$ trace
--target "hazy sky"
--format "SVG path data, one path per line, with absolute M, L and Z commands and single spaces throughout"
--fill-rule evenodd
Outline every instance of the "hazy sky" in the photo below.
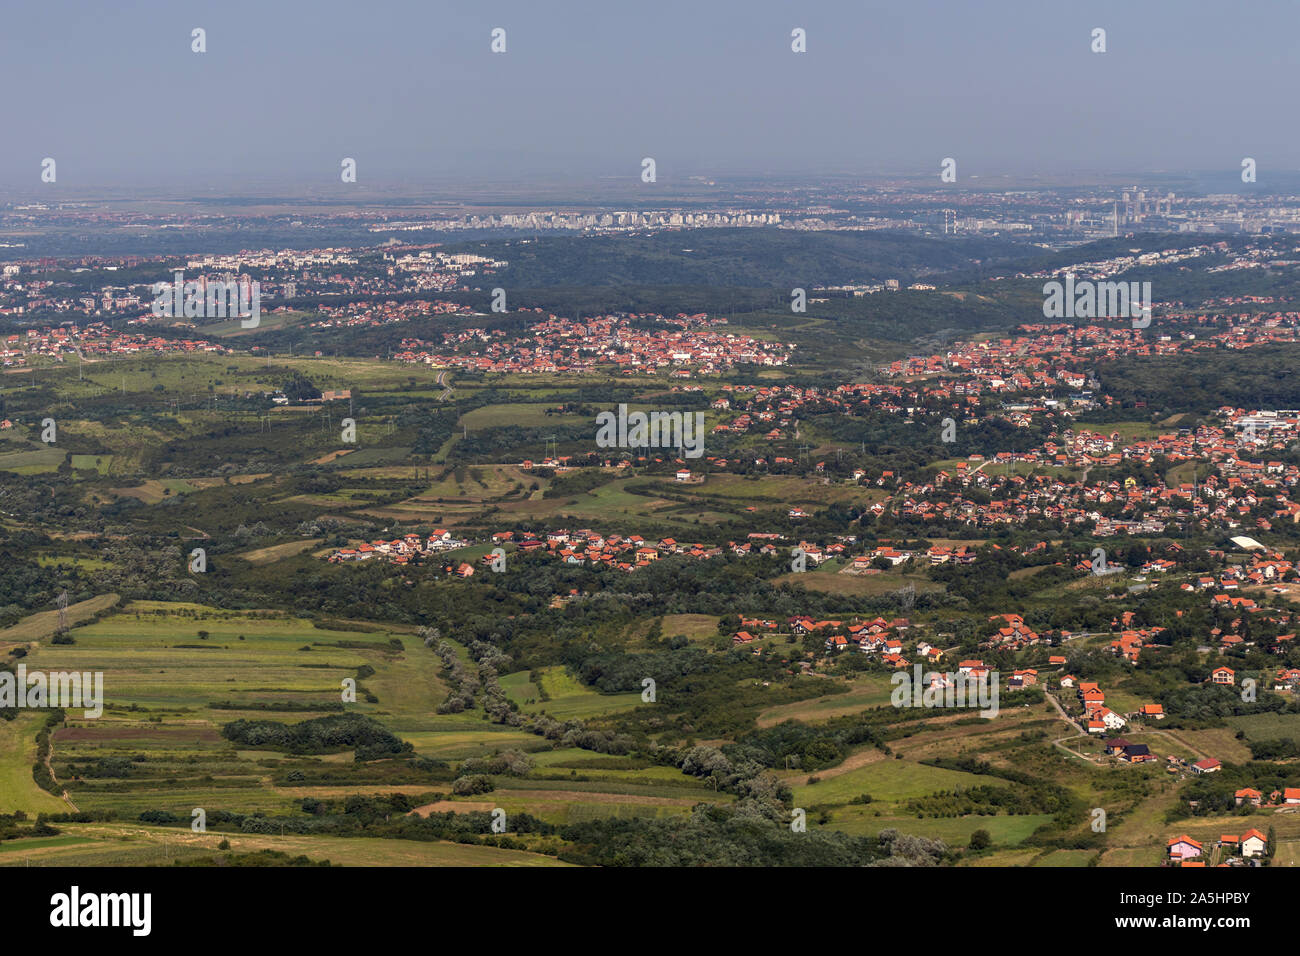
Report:
M 1090 0 L 893 0 L 879 3 L 842 0 L 528 0 L 521 2 L 218 0 L 213 2 L 6 0 L 0 38 L 0 187 L 38 188 L 41 158 L 56 158 L 59 187 L 159 184 L 234 190 L 251 181 L 284 181 L 318 189 L 339 185 L 340 159 L 354 156 L 362 183 L 387 184 L 437 178 L 639 177 L 642 156 L 655 157 L 661 183 L 692 175 L 787 173 L 936 174 L 942 157 L 956 157 L 960 176 L 1238 169 L 1244 155 L 1257 159 L 1261 186 L 1271 170 L 1300 170 L 1300 125 L 1296 120 L 1300 4 L 1293 0 Z M 507 53 L 490 53 L 490 30 L 507 30 Z M 1090 52 L 1092 28 L 1107 29 L 1107 53 Z M 207 53 L 190 52 L 193 27 L 207 29 Z M 807 53 L 791 52 L 791 29 L 807 30 Z

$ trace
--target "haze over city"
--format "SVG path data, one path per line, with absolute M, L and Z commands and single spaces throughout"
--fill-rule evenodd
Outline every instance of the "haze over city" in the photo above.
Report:
M 268 184 L 339 190 L 339 160 L 357 158 L 359 190 L 472 180 L 514 186 L 531 181 L 637 180 L 642 157 L 655 157 L 662 189 L 693 176 L 824 175 L 932 176 L 944 156 L 958 159 L 960 183 L 1037 181 L 1167 172 L 1223 173 L 1231 189 L 1242 156 L 1257 158 L 1263 191 L 1281 185 L 1268 177 L 1300 168 L 1300 140 L 1290 116 L 1294 83 L 1293 43 L 1300 11 L 1293 3 L 1105 2 L 1087 4 L 922 2 L 696 3 L 673 0 L 643 4 L 569 3 L 560 10 L 536 3 L 355 3 L 325 0 L 310 8 L 249 2 L 195 3 L 129 2 L 102 7 L 58 1 L 6 11 L 0 66 L 9 95 L 0 160 L 0 187 L 23 194 L 39 191 L 40 160 L 53 156 L 59 163 L 58 189 L 253 192 Z M 791 53 L 791 30 L 805 29 L 807 53 Z M 506 30 L 506 53 L 489 50 L 494 28 Z M 207 52 L 191 52 L 194 27 L 206 30 Z M 1093 29 L 1106 29 L 1106 53 L 1091 51 Z

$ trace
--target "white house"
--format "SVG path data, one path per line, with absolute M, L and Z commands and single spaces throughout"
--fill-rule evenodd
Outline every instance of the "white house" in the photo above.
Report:
M 1267 839 L 1257 830 L 1251 829 L 1241 838 L 1241 852 L 1244 857 L 1252 857 L 1263 856 L 1267 850 Z

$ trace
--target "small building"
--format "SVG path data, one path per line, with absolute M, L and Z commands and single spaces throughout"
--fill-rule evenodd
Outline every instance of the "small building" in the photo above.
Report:
M 1121 758 L 1127 762 L 1132 763 L 1142 763 L 1155 760 L 1156 756 L 1150 753 L 1148 746 L 1143 744 L 1130 744 L 1122 748 Z
M 1241 836 L 1240 846 L 1242 855 L 1246 857 L 1257 857 L 1265 855 L 1267 851 L 1267 838 L 1256 829 L 1251 829 Z
M 1171 860 L 1182 860 L 1199 857 L 1202 853 L 1202 844 L 1184 834 L 1170 840 L 1167 844 L 1167 854 Z

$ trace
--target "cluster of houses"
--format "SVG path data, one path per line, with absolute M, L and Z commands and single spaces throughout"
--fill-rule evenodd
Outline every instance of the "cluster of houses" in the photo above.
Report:
M 882 543 L 861 555 L 854 557 L 851 563 L 845 567 L 841 573 L 860 574 L 880 573 L 876 562 L 886 562 L 891 568 L 910 561 L 923 562 L 931 566 L 950 563 L 965 565 L 974 563 L 978 557 L 975 549 L 966 545 L 954 547 L 941 545 L 934 545 L 922 551 L 895 547 L 889 544 Z
M 724 545 L 682 542 L 670 537 L 651 542 L 638 535 L 604 534 L 588 529 L 572 531 L 560 529 L 541 536 L 507 531 L 494 533 L 489 540 L 498 545 L 510 543 L 525 553 L 542 549 L 568 564 L 580 566 L 604 566 L 629 571 L 646 566 L 662 557 L 675 555 L 704 560 L 728 553 L 742 558 L 756 554 L 767 556 L 788 555 L 790 547 L 784 535 L 771 532 L 753 532 L 743 541 L 729 541 Z M 453 537 L 450 532 L 437 529 L 425 539 L 414 533 L 392 540 L 379 539 L 359 546 L 340 549 L 328 558 L 335 563 L 379 558 L 403 564 L 418 560 L 425 554 L 447 551 L 469 546 L 472 542 Z M 839 535 L 827 545 L 801 539 L 797 545 L 809 564 L 815 567 L 830 559 L 844 557 L 858 540 L 855 535 Z M 567 455 L 542 463 L 564 469 Z M 959 549 L 963 561 L 973 560 L 974 553 Z M 853 559 L 855 565 L 874 558 L 860 554 Z M 879 555 L 882 549 L 876 548 L 870 554 Z
M 1110 652 L 1133 664 L 1137 663 L 1140 654 L 1143 649 L 1150 646 L 1159 646 L 1150 644 L 1151 639 L 1166 629 L 1161 627 L 1122 630 L 1119 637 L 1109 643 Z
M 646 567 L 663 557 L 678 555 L 701 560 L 721 556 L 724 552 L 721 547 L 682 542 L 670 537 L 650 542 L 638 535 L 603 534 L 587 529 L 572 531 L 561 529 L 547 533 L 543 538 L 526 535 L 516 536 L 515 532 L 499 532 L 492 535 L 492 542 L 500 546 L 511 542 L 522 552 L 544 552 L 569 565 L 614 568 L 628 572 Z M 485 556 L 485 563 L 491 556 Z
M 522 553 L 545 553 L 571 566 L 608 567 L 630 572 L 647 566 L 665 556 L 683 556 L 703 560 L 724 555 L 723 547 L 678 541 L 670 536 L 651 543 L 639 535 L 604 534 L 588 529 L 572 531 L 560 529 L 541 536 L 507 531 L 493 533 L 489 539 L 494 546 L 510 545 Z M 471 546 L 471 541 L 454 537 L 451 532 L 437 528 L 425 538 L 415 533 L 391 540 L 379 539 L 369 543 L 337 550 L 327 559 L 333 563 L 380 559 L 397 564 L 419 563 L 426 557 Z M 767 541 L 757 548 L 750 542 L 729 542 L 727 549 L 738 556 L 753 553 L 778 553 L 776 546 Z M 463 563 L 456 571 L 467 577 L 473 574 L 473 566 Z M 490 553 L 482 556 L 481 565 L 492 565 L 493 557 Z
M 377 539 L 369 543 L 361 543 L 354 548 L 350 547 L 341 548 L 328 557 L 330 563 L 343 563 L 378 559 L 401 565 L 419 563 L 428 557 L 469 546 L 469 542 L 455 537 L 450 531 L 435 529 L 426 537 L 416 534 L 408 534 L 391 540 Z M 474 572 L 471 566 L 463 565 L 470 569 L 461 576 L 469 576 Z
M 1295 329 L 1280 330 L 1260 325 L 1206 336 L 1151 342 L 1114 328 L 1068 329 L 1062 326 L 1027 326 L 1028 334 L 1000 340 L 960 343 L 945 355 L 899 361 L 884 370 L 905 384 L 850 384 L 831 389 L 795 386 L 733 386 L 730 395 L 714 402 L 715 409 L 737 411 L 735 417 L 714 427 L 721 432 L 761 432 L 770 440 L 783 440 L 801 413 L 883 411 L 919 420 L 922 415 L 948 414 L 964 424 L 977 423 L 990 395 L 1013 392 L 1039 394 L 991 412 L 1028 428 L 1034 414 L 1054 411 L 1070 404 L 1095 405 L 1091 394 L 1059 397 L 1088 383 L 1087 363 L 1125 353 L 1160 354 L 1227 346 L 1239 348 L 1295 339 Z M 1215 466 L 1205 480 L 1170 489 L 1161 484 L 1140 488 L 1135 481 L 1085 484 L 1061 477 L 1037 483 L 1016 475 L 995 478 L 959 462 L 954 473 L 942 470 L 932 484 L 901 487 L 912 498 L 931 494 L 943 486 L 978 487 L 1001 499 L 1013 498 L 1013 511 L 998 514 L 998 501 L 982 506 L 969 501 L 948 502 L 956 511 L 924 500 L 902 501 L 902 513 L 926 514 L 927 508 L 980 525 L 1015 521 L 1018 505 L 1071 522 L 1090 520 L 1104 523 L 1115 532 L 1160 531 L 1171 518 L 1218 518 L 1230 525 L 1239 522 L 1238 512 L 1267 504 L 1255 498 L 1254 486 L 1261 481 L 1289 489 L 1300 481 L 1300 469 L 1277 460 L 1254 461 L 1254 453 L 1285 442 L 1300 426 L 1300 415 L 1224 409 L 1224 427 L 1179 432 L 1125 443 L 1118 433 L 1071 432 L 1028 452 L 1000 452 L 993 460 L 1080 469 L 1116 466 L 1130 459 L 1150 464 L 1160 455 L 1176 461 L 1206 461 Z M 1154 515 L 1133 520 L 1102 515 L 1095 507 L 1117 502 Z M 892 476 L 881 475 L 874 483 L 884 487 Z
M 115 330 L 102 323 L 95 322 L 83 329 L 72 323 L 53 328 L 31 328 L 22 333 L 5 336 L 0 351 L 0 364 L 6 367 L 20 367 L 26 365 L 28 356 L 38 355 L 50 357 L 60 362 L 79 353 L 85 357 L 106 356 L 116 357 L 174 353 L 227 353 L 228 349 L 208 341 L 168 338 Z
M 1213 846 L 1222 849 L 1226 857 L 1234 857 L 1238 856 L 1247 860 L 1266 856 L 1268 848 L 1268 841 L 1266 836 L 1253 828 L 1240 835 L 1222 835 Z M 1168 840 L 1166 851 L 1169 861 L 1176 863 L 1183 867 L 1202 867 L 1206 865 L 1201 858 L 1207 849 L 1205 844 L 1187 835 L 1183 834 Z M 1231 866 L 1226 860 L 1219 866 Z
M 1245 788 L 1235 791 L 1234 798 L 1237 806 L 1248 804 L 1255 807 L 1272 807 L 1290 805 L 1300 805 L 1300 786 L 1273 790 L 1266 799 L 1262 792 L 1253 788 Z
M 42 273 L 156 266 L 159 279 L 168 280 L 174 264 L 174 256 L 129 256 L 90 256 L 62 259 L 44 258 L 5 265 L 0 283 L 0 315 L 17 315 L 42 310 L 112 318 L 128 315 L 150 304 L 153 299 L 152 283 L 104 284 L 93 290 L 82 291 L 63 281 L 56 283 L 39 277 Z M 322 267 L 355 265 L 358 259 L 346 249 L 270 250 L 244 251 L 228 255 L 207 255 L 188 258 L 184 267 L 194 282 L 206 283 L 207 273 L 216 273 L 223 283 L 235 278 L 249 282 L 249 271 L 261 276 L 261 294 L 293 298 L 301 287 L 302 294 L 408 292 L 417 290 L 385 277 L 336 272 L 326 275 Z
M 331 329 L 380 326 L 409 321 L 420 318 L 446 315 L 467 316 L 475 314 L 471 308 L 458 303 L 441 300 L 418 299 L 401 301 L 391 300 L 376 303 L 366 302 L 351 302 L 345 305 L 318 304 L 315 308 L 325 317 L 307 324 L 310 329 Z M 420 340 L 404 340 L 399 347 L 405 351 L 412 349 L 412 343 Z M 456 285 L 456 278 L 448 274 L 446 278 L 450 287 Z M 421 276 L 417 284 L 426 277 Z
M 1128 461 L 1150 466 L 1160 457 L 1176 462 L 1195 461 L 1209 466 L 1209 474 L 1170 489 L 1162 481 L 1145 487 L 1135 479 L 1087 483 L 1064 475 L 983 473 L 984 458 L 976 455 L 922 482 L 903 481 L 886 472 L 872 482 L 896 491 L 895 512 L 920 519 L 984 528 L 1050 518 L 1062 524 L 1092 523 L 1100 534 L 1161 534 L 1172 523 L 1268 529 L 1275 520 L 1300 521 L 1300 502 L 1291 501 L 1286 493 L 1300 483 L 1300 468 L 1263 454 L 1300 434 L 1300 413 L 1222 409 L 1223 427 L 1209 426 L 1125 442 L 1119 433 L 1067 432 L 1033 450 L 997 453 L 991 461 L 1084 470 L 1119 466 Z M 1058 327 L 1044 327 L 1035 335 L 961 345 L 947 355 L 895 363 L 888 372 L 909 379 L 906 385 L 853 384 L 830 389 L 771 386 L 734 396 L 747 400 L 743 412 L 715 430 L 765 432 L 767 438 L 779 441 L 801 413 L 885 411 L 915 417 L 950 414 L 965 425 L 979 422 L 975 412 L 988 392 L 1042 390 L 1042 399 L 1029 401 L 1022 411 L 1004 408 L 995 413 L 1029 427 L 1029 413 L 1052 411 L 1062 403 L 1046 396 L 1054 389 L 1080 387 L 1086 373 L 1065 368 L 1093 356 L 1110 357 L 1129 350 L 1166 352 L 1215 346 L 1214 338 L 1186 339 L 1156 347 L 1113 329 L 1087 329 L 1068 334 Z M 1256 339 L 1230 334 L 1233 348 L 1278 341 L 1271 330 L 1262 330 Z M 1172 570 L 1173 562 L 1156 558 L 1145 570 L 1148 574 Z M 963 492 L 976 487 L 994 500 L 977 502 Z M 869 511 L 881 515 L 887 507 L 878 501 Z M 945 411 L 935 411 L 935 402 L 953 402 Z
M 1037 645 L 1040 641 L 1040 635 L 1028 627 L 1020 615 L 1012 613 L 991 616 L 988 620 L 998 628 L 981 646 L 989 648 L 997 647 L 1001 649 L 1014 651 Z
M 1089 734 L 1102 734 L 1108 731 L 1114 732 L 1123 728 L 1128 723 L 1127 719 L 1104 705 L 1106 696 L 1097 682 L 1082 681 L 1073 675 L 1060 676 L 1059 683 L 1062 688 L 1073 688 L 1084 710 L 1083 727 Z
M 1281 553 L 1253 553 L 1249 564 L 1231 565 L 1215 575 L 1200 575 L 1195 580 L 1184 583 L 1180 588 L 1185 591 L 1200 591 L 1213 590 L 1221 592 L 1232 592 L 1248 586 L 1267 586 L 1283 580 L 1294 579 L 1296 570 L 1292 562 L 1285 559 Z M 1209 548 L 1210 557 L 1222 557 L 1224 552 Z
M 1270 530 L 1275 522 L 1300 521 L 1300 504 L 1289 496 L 1300 480 L 1300 467 L 1260 461 L 1255 475 L 1246 454 L 1225 429 L 1206 427 L 1205 442 L 1181 454 L 1168 447 L 1148 447 L 1155 441 L 1133 443 L 1114 453 L 1114 460 L 1076 460 L 1056 453 L 1056 446 L 1049 441 L 1041 452 L 998 453 L 993 460 L 1009 464 L 1025 463 L 1031 466 L 1024 474 L 1002 472 L 994 474 L 967 465 L 985 462 L 976 455 L 924 481 L 881 475 L 872 483 L 895 492 L 894 510 L 901 515 L 919 520 L 975 528 L 991 528 L 1047 520 L 1063 525 L 1091 525 L 1098 535 L 1160 534 L 1170 526 Z M 1129 461 L 1152 466 L 1160 455 L 1176 461 L 1195 461 L 1211 470 L 1194 481 L 1168 488 L 1163 482 L 1144 486 L 1135 479 L 1083 482 L 1067 475 L 1035 472 L 1033 466 L 1088 469 L 1095 465 L 1117 467 Z M 1148 574 L 1171 570 L 1172 562 L 1156 559 L 1145 569 Z M 867 512 L 879 515 L 888 509 L 878 501 Z M 969 492 L 974 488 L 989 498 L 977 501 Z
M 607 315 L 578 320 L 548 316 L 517 336 L 494 336 L 465 352 L 450 347 L 432 351 L 409 349 L 397 354 L 397 360 L 437 366 L 460 367 L 475 371 L 524 374 L 585 372 L 606 366 L 620 369 L 626 374 L 658 374 L 666 371 L 675 379 L 720 372 L 742 363 L 771 367 L 786 365 L 795 346 L 718 330 L 726 319 L 684 314 L 672 319 L 655 313 Z M 639 326 L 648 320 L 664 326 L 651 330 Z
M 902 656 L 906 651 L 902 639 L 913 626 L 908 618 L 887 619 L 879 616 L 869 620 L 819 620 L 803 615 L 787 618 L 785 631 L 776 620 L 755 618 L 741 618 L 741 628 L 733 637 L 733 645 L 749 645 L 761 637 L 787 633 L 795 637 L 802 637 L 810 634 L 825 635 L 824 646 L 828 652 L 841 652 L 852 647 L 864 653 L 881 655 L 881 660 L 891 666 L 900 667 L 911 666 L 911 662 Z M 930 663 L 936 663 L 943 658 L 943 651 L 926 641 L 921 641 L 915 645 L 916 656 Z
M 1074 690 L 1083 709 L 1083 727 L 1089 734 L 1102 734 L 1121 730 L 1133 718 L 1156 721 L 1164 719 L 1165 715 L 1162 705 L 1155 703 L 1142 704 L 1137 710 L 1126 717 L 1106 707 L 1106 695 L 1097 682 L 1083 681 L 1072 674 L 1063 674 L 1058 681 L 1060 688 Z M 1050 663 L 1065 665 L 1065 657 L 1055 656 L 1050 659 Z M 1109 753 L 1112 741 L 1108 741 L 1106 746 Z M 1127 745 L 1127 740 L 1119 742 Z

